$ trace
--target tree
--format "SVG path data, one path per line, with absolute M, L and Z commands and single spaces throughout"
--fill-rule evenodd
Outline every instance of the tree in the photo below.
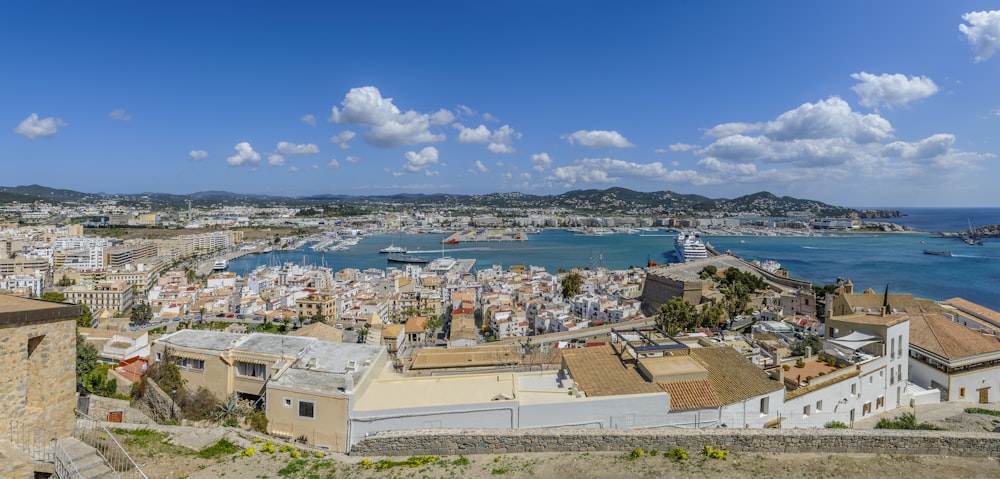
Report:
M 195 269 L 190 266 L 185 266 L 184 270 L 186 281 L 190 284 L 196 282 L 196 273 Z
M 90 328 L 93 324 L 93 316 L 92 312 L 89 307 L 81 302 L 80 304 L 81 308 L 81 314 L 77 317 L 76 322 L 78 327 Z
M 132 308 L 130 315 L 130 322 L 137 324 L 146 323 L 151 322 L 153 315 L 150 305 L 144 302 L 140 302 Z
M 582 280 L 579 274 L 573 271 L 562 278 L 561 283 L 562 290 L 565 297 L 572 297 L 580 293 L 580 288 L 582 284 Z
M 71 279 L 65 274 L 63 274 L 59 281 L 56 284 L 57 286 L 62 287 L 66 287 L 71 286 L 75 284 L 75 281 Z
M 53 291 L 51 292 L 45 292 L 41 294 L 40 299 L 47 301 L 62 302 L 66 302 L 65 295 L 62 293 Z
M 98 353 L 95 346 L 86 341 L 82 335 L 76 334 L 76 382 L 83 383 L 85 377 L 89 375 L 97 366 L 98 362 Z
M 428 318 L 424 325 L 425 336 L 430 340 L 435 339 L 435 334 L 437 330 L 443 327 L 443 323 L 439 316 L 433 315 L 428 317 Z
M 326 323 L 327 319 L 325 315 L 318 311 L 316 313 L 312 315 L 310 319 L 311 319 L 312 322 L 317 322 Z
M 657 326 L 669 334 L 676 334 L 693 324 L 695 317 L 695 308 L 680 296 L 675 296 L 661 306 L 655 320 Z
M 716 328 L 725 322 L 727 315 L 724 307 L 720 302 L 712 301 L 709 305 L 702 310 L 697 319 L 697 326 Z
M 821 340 L 817 335 L 811 334 L 804 336 L 806 337 L 793 345 L 790 351 L 792 356 L 804 356 L 806 353 L 806 347 L 811 348 L 812 354 L 815 354 L 822 350 L 823 345 Z

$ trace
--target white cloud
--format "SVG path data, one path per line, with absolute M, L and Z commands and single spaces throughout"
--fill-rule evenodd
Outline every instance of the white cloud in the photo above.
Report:
M 489 143 L 487 149 L 494 153 L 510 153 L 514 152 L 513 142 L 521 138 L 522 134 L 518 132 L 508 125 L 504 125 L 491 132 L 485 125 L 480 125 L 475 128 L 468 128 L 458 122 L 451 126 L 460 131 L 456 141 L 460 143 L 475 144 Z
M 488 169 L 481 161 L 477 160 L 474 165 L 474 169 L 470 170 L 470 173 L 477 174 L 488 173 L 489 171 Z
M 306 114 L 300 118 L 301 123 L 311 126 L 315 126 L 317 122 L 317 119 L 315 115 L 310 114 Z
M 482 115 L 483 119 L 488 122 L 498 123 L 500 120 L 499 118 L 487 112 Z
M 269 153 L 267 156 L 268 165 L 273 166 L 282 166 L 285 164 L 285 160 L 283 156 L 277 153 Z
M 31 140 L 40 137 L 49 137 L 56 134 L 59 127 L 66 126 L 66 123 L 59 118 L 50 117 L 39 119 L 37 113 L 31 113 L 28 117 L 19 124 L 13 131 Z
M 524 172 L 520 174 L 519 178 L 523 181 L 527 181 L 531 179 L 532 178 L 531 174 L 527 172 Z
M 391 170 L 388 168 L 383 168 L 383 172 L 390 174 L 395 177 L 399 177 L 403 175 L 403 173 L 401 172 Z
M 331 161 L 327 164 L 327 168 L 338 168 L 340 167 L 340 163 L 335 159 L 331 159 Z
M 691 151 L 697 149 L 698 145 L 689 144 L 681 143 L 676 143 L 668 146 L 670 151 L 679 152 Z
M 553 162 L 547 153 L 544 152 L 540 153 L 531 155 L 530 160 L 532 166 L 535 171 L 541 172 L 550 167 Z
M 459 135 L 456 140 L 458 143 L 475 144 L 487 143 L 490 138 L 490 130 L 484 125 L 480 125 L 476 128 L 467 128 L 463 125 L 459 123 L 456 123 L 451 126 L 459 131 Z
M 125 110 L 123 109 L 115 109 L 108 114 L 111 119 L 122 121 L 128 121 L 132 118 L 130 114 Z
M 488 146 L 488 150 L 494 153 L 513 153 L 515 150 L 513 146 L 513 141 L 521 139 L 522 133 L 518 132 L 508 125 L 504 125 L 494 131 L 490 137 L 490 143 Z
M 560 136 L 565 139 L 572 145 L 578 144 L 582 146 L 593 147 L 605 147 L 626 148 L 635 146 L 617 131 L 595 130 L 588 131 L 584 130 L 580 130 L 570 134 Z
M 569 188 L 579 183 L 594 184 L 613 184 L 618 183 L 624 178 L 658 182 L 681 183 L 689 183 L 697 185 L 702 185 L 714 182 L 711 178 L 705 177 L 694 171 L 688 170 L 668 170 L 661 162 L 644 163 L 638 163 L 608 158 L 588 158 L 574 161 L 573 165 L 555 168 L 546 180 Z
M 308 143 L 304 144 L 296 144 L 282 141 L 277 144 L 277 151 L 284 155 L 306 155 L 319 153 L 319 149 L 317 145 Z
M 311 165 L 311 167 L 313 170 L 317 170 L 319 169 L 319 165 L 315 164 Z
M 806 103 L 779 116 L 764 127 L 764 134 L 771 139 L 782 141 L 797 139 L 843 138 L 860 143 L 866 143 L 878 141 L 891 137 L 893 129 L 888 121 L 876 114 L 862 115 L 852 111 L 848 103 L 836 96 L 814 103 Z
M 288 171 L 291 172 L 296 172 L 300 170 L 300 168 L 296 166 L 292 165 L 294 166 L 289 166 Z
M 199 161 L 204 159 L 209 156 L 208 152 L 204 150 L 190 150 L 188 155 L 192 160 Z
M 349 155 L 344 159 L 349 163 L 358 163 L 362 161 L 362 158 L 358 156 L 353 156 Z
M 339 144 L 339 146 L 342 150 L 346 150 L 350 148 L 349 141 L 356 137 L 356 132 L 349 130 L 344 131 L 331 137 L 330 140 L 331 142 Z
M 459 116 L 467 117 L 477 115 L 476 111 L 469 107 L 461 104 L 456 107 L 456 110 Z
M 881 104 L 887 107 L 900 106 L 916 100 L 924 99 L 933 95 L 938 91 L 938 86 L 929 78 L 922 76 L 914 76 L 908 77 L 902 74 L 887 74 L 875 75 L 865 72 L 853 73 L 851 77 L 862 82 L 851 88 L 860 96 L 860 104 L 867 107 L 876 107 Z
M 704 157 L 697 164 L 700 172 L 694 181 L 753 183 L 769 188 L 800 189 L 802 184 L 820 178 L 830 181 L 851 181 L 853 185 L 865 181 L 941 179 L 974 171 L 979 168 L 978 163 L 994 155 L 965 152 L 954 149 L 955 136 L 947 133 L 934 134 L 916 142 L 892 141 L 894 129 L 888 121 L 876 114 L 863 115 L 854 111 L 840 98 L 832 97 L 816 103 L 807 103 L 780 115 L 774 120 L 764 123 L 727 123 L 708 130 L 716 134 L 729 132 L 695 153 Z M 731 127 L 734 125 L 757 125 L 757 128 Z M 878 100 L 891 105 L 893 100 Z M 759 129 L 757 136 L 748 133 Z
M 496 161 L 495 164 L 498 168 L 503 168 L 505 165 L 506 164 L 502 161 Z
M 235 167 L 247 165 L 253 167 L 259 165 L 261 158 L 260 154 L 255 151 L 248 142 L 240 142 L 234 146 L 238 154 L 228 157 L 226 161 L 229 165 Z
M 447 125 L 455 120 L 455 115 L 451 111 L 442 108 L 436 112 L 430 115 L 430 120 L 431 124 L 436 125 Z
M 758 130 L 764 125 L 761 123 L 751 123 L 733 122 L 720 124 L 706 130 L 703 136 L 711 138 L 719 138 L 727 136 L 741 134 Z
M 430 115 L 418 113 L 412 110 L 401 112 L 393 103 L 393 98 L 383 98 L 379 90 L 374 85 L 350 89 L 341 103 L 342 109 L 333 106 L 331 120 L 339 124 L 355 124 L 370 127 L 364 135 L 366 142 L 378 147 L 389 147 L 441 141 L 445 139 L 444 134 L 434 134 L 429 129 L 431 124 Z
M 981 62 L 990 58 L 1000 46 L 1000 10 L 969 12 L 961 17 L 969 25 L 959 24 L 959 31 L 966 36 L 968 42 L 975 49 L 975 62 Z
M 423 171 L 426 172 L 431 167 L 438 164 L 438 150 L 433 147 L 425 147 L 419 152 L 409 151 L 404 154 L 407 161 L 403 168 L 408 172 L 415 173 Z

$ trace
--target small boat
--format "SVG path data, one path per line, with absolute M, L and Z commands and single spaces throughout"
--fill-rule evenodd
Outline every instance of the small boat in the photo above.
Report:
M 221 260 L 216 260 L 213 265 L 213 270 L 225 270 L 228 266 L 228 260 L 224 259 L 219 259 Z
M 429 260 L 425 258 L 419 256 L 411 255 L 396 255 L 387 257 L 387 261 L 393 263 L 423 264 L 429 263 Z
M 948 257 L 952 256 L 952 252 L 948 250 L 937 251 L 935 250 L 923 250 L 924 254 L 935 255 L 940 256 L 944 256 Z
M 404 253 L 408 250 L 406 248 L 393 245 L 395 244 L 391 244 L 386 247 L 379 250 L 380 253 L 393 254 Z
M 451 238 L 441 241 L 442 244 L 456 244 L 460 241 L 454 238 Z

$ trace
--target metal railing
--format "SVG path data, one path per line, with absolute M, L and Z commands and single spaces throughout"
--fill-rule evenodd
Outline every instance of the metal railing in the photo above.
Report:
M 73 437 L 96 449 L 98 453 L 117 476 L 122 479 L 149 479 L 147 477 L 112 434 L 101 422 L 76 410 L 77 417 Z
M 63 479 L 80 478 L 82 475 L 72 458 L 62 445 L 57 442 L 55 443 L 54 462 L 54 473 L 55 477 Z
M 17 420 L 10 421 L 10 441 L 16 445 L 29 456 L 31 460 L 35 461 L 52 463 L 54 459 L 54 446 L 56 441 L 54 437 L 46 431 L 37 429 L 32 424 Z

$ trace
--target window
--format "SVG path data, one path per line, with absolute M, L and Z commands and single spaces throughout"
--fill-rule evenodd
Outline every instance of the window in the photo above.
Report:
M 769 412 L 769 397 L 765 397 L 760 399 L 760 413 L 763 414 L 768 414 Z
M 292 406 L 292 399 L 290 398 L 284 398 L 283 403 L 284 403 L 284 407 L 291 408 Z
M 959 398 L 965 398 L 966 393 L 966 389 L 965 387 L 961 387 L 959 391 Z
M 876 401 L 876 409 L 882 408 L 884 405 L 884 396 L 879 396 Z
M 897 375 L 896 373 L 897 380 L 903 381 L 902 370 L 902 365 L 900 364 L 901 365 L 897 365 Z
M 810 405 L 805 405 L 803 408 L 803 415 L 807 417 L 810 415 L 811 407 Z
M 895 359 L 896 355 L 895 338 L 891 338 L 890 353 L 890 359 Z
M 155 357 L 155 362 L 160 362 L 162 359 L 162 352 L 156 352 Z
M 853 395 L 857 395 L 857 384 L 852 384 L 851 387 L 851 394 Z
M 299 401 L 298 404 L 298 417 L 309 418 L 315 418 L 315 406 L 313 402 Z
M 236 363 L 237 375 L 239 376 L 258 379 L 265 379 L 267 374 L 267 364 L 260 364 L 238 361 Z
M 862 414 L 865 415 L 871 413 L 872 409 L 872 403 L 870 402 L 865 402 L 862 409 Z
M 815 408 L 816 412 L 821 412 L 823 407 L 823 401 L 821 400 L 819 401 L 817 401 Z
M 197 370 L 204 370 L 204 360 L 199 359 L 185 358 L 177 358 L 176 363 L 178 367 L 182 369 Z
M 903 339 L 902 335 L 899 335 L 898 346 L 898 353 L 901 358 L 903 354 L 902 349 L 903 351 Z

